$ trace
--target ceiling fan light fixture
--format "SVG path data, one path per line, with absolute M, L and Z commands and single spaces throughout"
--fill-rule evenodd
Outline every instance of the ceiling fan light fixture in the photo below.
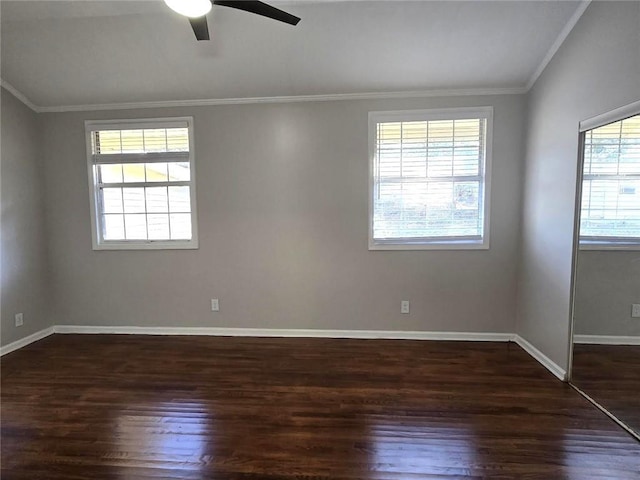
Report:
M 210 11 L 212 7 L 212 4 L 210 0 L 164 0 L 167 6 L 179 14 L 192 18 L 202 17 Z

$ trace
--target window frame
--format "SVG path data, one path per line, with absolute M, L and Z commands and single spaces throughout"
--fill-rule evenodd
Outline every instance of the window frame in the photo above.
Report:
M 414 110 L 372 111 L 368 114 L 369 177 L 368 204 L 369 208 L 368 229 L 368 250 L 488 250 L 490 246 L 490 214 L 492 157 L 493 145 L 493 106 L 480 106 L 478 107 L 464 107 Z M 395 122 L 456 120 L 462 119 L 485 119 L 486 123 L 485 132 L 485 152 L 482 187 L 483 195 L 483 236 L 479 239 L 442 239 L 436 238 L 429 240 L 424 237 L 414 239 L 406 238 L 381 241 L 374 238 L 375 163 L 377 128 L 378 123 Z
M 582 215 L 582 197 L 583 193 L 585 176 L 584 172 L 585 158 L 585 144 L 586 132 L 614 123 L 615 123 L 640 114 L 640 100 L 609 112 L 579 122 L 579 129 L 578 152 L 579 159 L 578 166 L 577 199 L 576 212 L 577 220 L 576 224 L 578 249 L 582 251 L 593 250 L 593 251 L 622 250 L 635 251 L 640 250 L 640 239 L 636 241 L 627 237 L 592 237 L 580 235 Z
M 193 117 L 188 117 L 171 117 L 132 119 L 85 120 L 85 136 L 88 180 L 89 184 L 92 245 L 92 250 L 164 250 L 199 249 L 197 217 L 196 190 L 196 170 L 194 149 Z M 92 132 L 103 130 L 121 130 L 183 127 L 186 122 L 189 138 L 189 146 L 188 159 L 190 167 L 190 178 L 188 182 L 190 191 L 191 240 L 107 240 L 103 239 L 100 207 L 99 192 L 97 185 L 96 164 L 93 157 L 92 146 Z

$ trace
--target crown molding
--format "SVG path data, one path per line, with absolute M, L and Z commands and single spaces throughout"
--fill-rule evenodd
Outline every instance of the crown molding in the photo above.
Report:
M 37 112 L 70 112 L 110 110 L 164 108 L 255 104 L 315 102 L 332 101 L 392 99 L 430 97 L 503 95 L 512 94 L 522 94 L 527 91 L 521 87 L 509 87 L 507 88 L 461 89 L 414 91 L 386 92 L 372 92 L 340 94 L 258 97 L 207 99 L 181 100 L 146 102 L 113 103 L 109 104 L 90 104 L 42 107 L 37 107 Z
M 478 88 L 472 89 L 439 89 L 416 91 L 374 92 L 293 96 L 283 96 L 205 99 L 179 100 L 93 104 L 66 105 L 54 106 L 39 106 L 34 104 L 21 92 L 4 80 L 0 79 L 2 86 L 10 92 L 27 106 L 38 113 L 51 113 L 74 112 L 120 110 L 162 108 L 212 106 L 254 104 L 291 103 L 357 100 L 374 100 L 436 97 L 475 96 L 512 95 L 524 94 L 527 90 L 523 87 Z
M 32 110 L 36 112 L 41 112 L 40 108 L 33 103 L 21 92 L 5 80 L 0 77 L 0 86 L 4 88 L 25 105 Z
M 541 62 L 528 81 L 525 88 L 527 92 L 531 89 L 553 58 L 559 49 L 580 19 L 592 0 L 583 0 L 574 13 L 567 22 Z

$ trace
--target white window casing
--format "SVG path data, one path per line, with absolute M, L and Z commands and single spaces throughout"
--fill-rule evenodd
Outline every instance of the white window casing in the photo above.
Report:
M 198 249 L 193 122 L 192 116 L 171 118 L 94 121 L 85 121 L 88 174 L 90 194 L 92 240 L 93 250 L 176 249 Z
M 472 107 L 463 108 L 378 112 L 369 112 L 369 250 L 414 250 L 489 249 L 489 233 L 493 107 Z

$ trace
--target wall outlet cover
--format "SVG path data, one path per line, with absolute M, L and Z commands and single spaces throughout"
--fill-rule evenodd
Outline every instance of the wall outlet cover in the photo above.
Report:
M 23 315 L 23 313 L 19 313 L 15 315 L 15 326 L 18 327 L 22 326 L 24 322 Z
M 640 304 L 632 304 L 632 309 L 631 316 L 634 318 L 640 318 Z
M 401 301 L 401 313 L 404 314 L 409 314 L 410 310 L 410 302 L 406 300 L 402 300 L 404 301 Z

